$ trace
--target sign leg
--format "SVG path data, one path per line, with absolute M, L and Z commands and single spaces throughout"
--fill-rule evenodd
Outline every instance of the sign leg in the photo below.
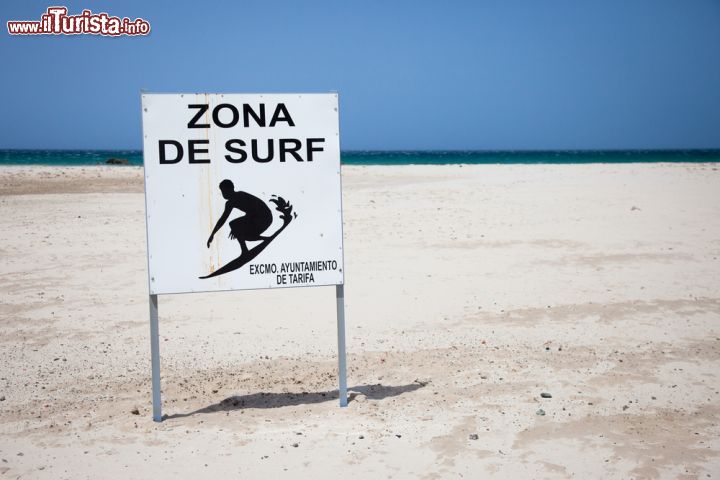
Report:
M 345 334 L 345 316 L 344 293 L 344 285 L 336 285 L 337 320 L 338 336 L 338 355 L 339 377 L 339 401 L 341 407 L 346 407 L 348 403 L 347 394 L 346 361 Z
M 159 343 L 158 312 L 158 302 L 157 295 L 149 295 L 150 313 L 150 325 L 151 347 L 152 371 L 152 392 L 153 414 L 153 420 L 157 422 L 162 422 L 162 412 L 160 384 L 160 366 Z

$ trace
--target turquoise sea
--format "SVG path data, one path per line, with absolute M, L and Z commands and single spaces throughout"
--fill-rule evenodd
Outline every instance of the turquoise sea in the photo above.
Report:
M 422 164 L 555 164 L 679 162 L 688 163 L 720 162 L 720 150 L 654 150 L 532 151 L 346 151 L 341 154 L 342 163 L 350 165 L 399 165 Z M 110 158 L 127 160 L 129 165 L 142 165 L 142 151 L 138 150 L 0 150 L 0 165 L 41 165 L 78 166 L 104 164 Z

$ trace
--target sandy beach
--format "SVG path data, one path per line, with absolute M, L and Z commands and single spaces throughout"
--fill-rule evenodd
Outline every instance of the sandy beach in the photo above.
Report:
M 715 164 L 588 165 L 520 165 L 343 167 L 349 407 L 338 408 L 334 288 L 330 287 L 160 296 L 160 321 L 164 422 L 152 422 L 146 248 L 142 170 L 134 167 L 0 167 L 0 279 L 0 478 L 96 479 L 103 478 L 619 478 L 717 478 L 720 474 L 720 172 Z

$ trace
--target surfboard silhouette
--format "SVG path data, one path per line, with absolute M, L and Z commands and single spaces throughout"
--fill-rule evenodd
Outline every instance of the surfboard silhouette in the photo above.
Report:
M 246 215 L 230 222 L 231 229 L 230 238 L 238 240 L 242 249 L 241 255 L 227 263 L 208 275 L 197 277 L 201 279 L 206 279 L 231 272 L 240 268 L 258 256 L 290 223 L 297 216 L 291 204 L 280 196 L 268 200 L 276 205 L 276 210 L 281 212 L 280 217 L 284 222 L 278 230 L 268 237 L 260 235 L 267 226 L 263 227 L 265 220 L 258 220 L 253 216 L 257 211 L 262 211 L 262 217 L 267 215 L 257 202 L 253 203 L 254 210 L 250 209 L 246 210 Z M 232 208 L 238 208 L 232 204 L 232 195 L 245 192 L 229 192 L 230 186 L 223 190 L 223 196 L 229 199 L 224 213 L 212 233 L 208 242 L 208 248 L 214 235 L 224 223 Z M 261 240 L 260 244 L 248 249 L 245 244 L 245 240 Z M 265 203 L 255 197 L 245 194 L 260 202 Z M 244 196 L 241 200 L 248 200 Z M 231 182 L 227 181 L 231 187 Z M 223 183 L 220 188 L 223 189 Z

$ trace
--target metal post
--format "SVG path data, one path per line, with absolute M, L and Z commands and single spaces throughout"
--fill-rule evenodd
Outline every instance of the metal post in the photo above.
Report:
M 152 391 L 153 413 L 153 420 L 157 422 L 162 422 L 162 415 L 160 373 L 159 339 L 158 316 L 158 304 L 157 295 L 149 295 L 150 313 L 150 325 L 151 347 L 152 371 Z
M 348 403 L 347 394 L 346 361 L 345 332 L 345 317 L 344 294 L 344 284 L 336 285 L 337 318 L 338 336 L 338 356 L 339 378 L 339 401 L 341 407 L 346 407 Z

